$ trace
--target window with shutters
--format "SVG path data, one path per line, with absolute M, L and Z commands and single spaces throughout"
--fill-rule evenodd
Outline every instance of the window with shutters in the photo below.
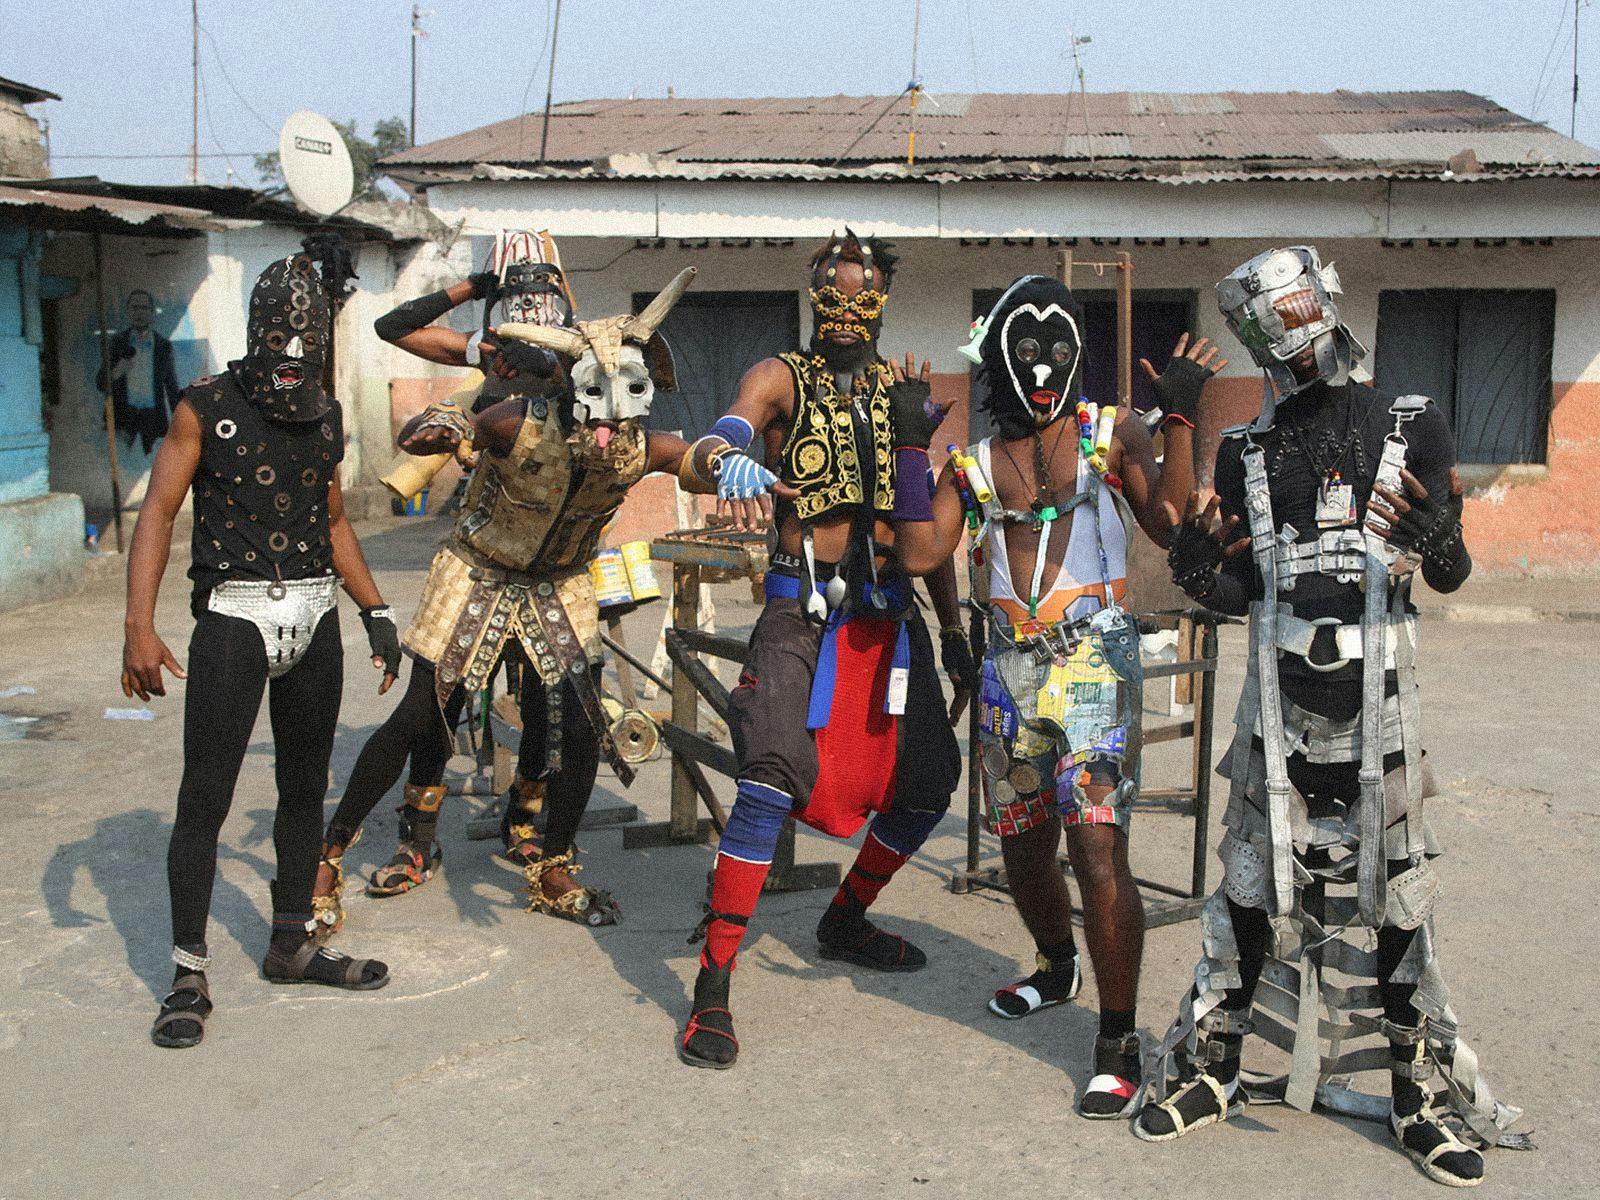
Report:
M 1429 289 L 1380 292 L 1374 373 L 1379 388 L 1394 395 L 1419 394 L 1430 397 L 1442 408 L 1455 434 L 1458 460 L 1464 463 L 1493 464 L 1545 463 L 1552 391 L 1551 370 L 1555 306 L 1554 290 Z

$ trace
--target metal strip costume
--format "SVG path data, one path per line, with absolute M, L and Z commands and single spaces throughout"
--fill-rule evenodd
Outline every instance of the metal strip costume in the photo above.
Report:
M 1415 618 L 1407 598 L 1418 565 L 1434 587 L 1455 587 L 1471 567 L 1459 540 L 1459 511 L 1428 496 L 1447 492 L 1451 443 L 1444 419 L 1424 397 L 1386 398 L 1346 379 L 1361 348 L 1337 321 L 1337 279 L 1308 246 L 1260 254 L 1217 287 L 1226 318 L 1278 386 L 1255 422 L 1225 431 L 1216 484 L 1225 508 L 1242 500 L 1254 571 L 1227 568 L 1201 535 L 1173 541 L 1174 577 L 1196 598 L 1231 612 L 1249 589 L 1250 658 L 1230 750 L 1218 770 L 1232 780 L 1220 856 L 1225 879 L 1200 916 L 1204 953 L 1177 1019 L 1156 1052 L 1154 1095 L 1134 1129 L 1145 1140 L 1164 1141 L 1237 1112 L 1239 1078 L 1250 1098 L 1388 1120 L 1396 1140 L 1431 1179 L 1469 1187 L 1482 1179 L 1481 1147 L 1531 1145 L 1524 1134 L 1510 1132 L 1521 1112 L 1495 1099 L 1459 1029 L 1438 962 L 1431 915 L 1440 885 L 1430 860 L 1440 852 L 1424 814 L 1424 798 L 1434 792 L 1422 757 Z M 1384 501 L 1407 489 L 1413 501 L 1458 531 L 1447 555 L 1399 528 Z M 1291 1055 L 1290 1071 L 1276 1080 L 1239 1074 L 1240 1045 L 1252 1030 Z M 1392 1073 L 1391 1101 L 1353 1091 L 1350 1075 L 1379 1068 Z M 1308 534 L 1282 516 L 1282 507 L 1318 527 Z M 1437 1098 L 1422 1085 L 1435 1072 L 1445 1086 Z

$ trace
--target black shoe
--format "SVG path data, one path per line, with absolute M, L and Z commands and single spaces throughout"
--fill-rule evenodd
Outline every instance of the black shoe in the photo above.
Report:
M 1131 1032 L 1120 1038 L 1097 1036 L 1095 1044 L 1095 1074 L 1078 1102 L 1078 1113 L 1087 1119 L 1106 1120 L 1131 1116 L 1139 1098 L 1141 1074 L 1140 1044 L 1137 1032 Z
M 905 938 L 882 931 L 860 914 L 850 912 L 841 905 L 831 903 L 816 930 L 822 958 L 844 961 L 872 969 L 889 972 L 909 972 L 922 969 L 927 963 L 926 955 Z
M 720 968 L 702 966 L 696 981 L 690 1016 L 679 1044 L 679 1057 L 684 1063 L 696 1067 L 720 1070 L 729 1069 L 736 1064 L 739 1047 L 728 1006 L 732 962 Z

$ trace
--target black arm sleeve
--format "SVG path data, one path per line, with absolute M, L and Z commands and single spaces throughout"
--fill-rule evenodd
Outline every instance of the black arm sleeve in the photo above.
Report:
M 1243 615 L 1248 611 L 1250 601 L 1261 591 L 1251 551 L 1247 548 L 1236 555 L 1223 559 L 1214 588 L 1204 599 L 1206 606 L 1214 611 L 1230 615 Z M 1242 457 L 1242 439 L 1223 439 L 1218 450 L 1214 473 L 1214 481 L 1223 520 L 1235 515 L 1241 517 L 1233 539 L 1249 535 Z
M 1451 498 L 1451 469 L 1455 466 L 1454 441 L 1447 419 L 1437 405 L 1432 402 L 1405 431 L 1408 446 L 1405 464 L 1432 497 L 1453 507 L 1459 531 L 1460 508 Z M 1439 552 L 1424 554 L 1422 572 L 1425 582 L 1438 593 L 1449 593 L 1457 590 L 1470 574 L 1473 564 L 1460 532 L 1441 543 Z
M 392 344 L 401 338 L 428 325 L 455 307 L 448 295 L 448 290 L 442 290 L 404 303 L 374 321 L 374 330 L 381 339 Z

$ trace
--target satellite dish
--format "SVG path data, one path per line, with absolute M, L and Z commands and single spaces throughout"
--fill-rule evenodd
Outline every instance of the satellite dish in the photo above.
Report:
M 350 203 L 354 187 L 354 171 L 348 150 L 340 133 L 330 120 L 314 112 L 303 110 L 292 114 L 283 125 L 279 138 L 279 160 L 290 194 L 304 208 L 317 216 L 330 217 Z

